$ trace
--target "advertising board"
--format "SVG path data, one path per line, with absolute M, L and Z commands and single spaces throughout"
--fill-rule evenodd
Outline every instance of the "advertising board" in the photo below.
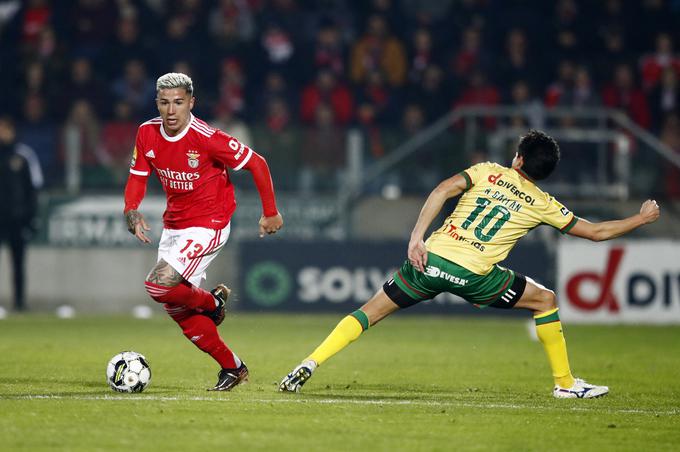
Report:
M 680 323 L 680 246 L 680 242 L 661 240 L 621 241 L 596 244 L 563 239 L 558 246 L 558 277 L 560 316 L 564 321 L 595 323 L 640 323 L 663 324 Z

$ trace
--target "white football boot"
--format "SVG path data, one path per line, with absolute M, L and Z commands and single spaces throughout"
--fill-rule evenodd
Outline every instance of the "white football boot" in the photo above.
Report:
M 607 395 L 610 389 L 606 386 L 599 386 L 590 384 L 579 378 L 576 378 L 572 387 L 570 388 L 563 388 L 556 384 L 553 391 L 553 396 L 556 398 L 595 398 Z
M 300 392 L 301 388 L 304 384 L 312 375 L 317 366 L 316 362 L 309 360 L 302 363 L 296 367 L 281 380 L 279 387 L 279 391 L 284 392 Z

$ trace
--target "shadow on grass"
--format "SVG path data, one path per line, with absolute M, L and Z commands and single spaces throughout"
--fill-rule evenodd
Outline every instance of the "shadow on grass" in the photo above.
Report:
M 73 379 L 40 379 L 36 378 L 6 379 L 0 378 L 0 385 L 4 388 L 0 393 L 0 398 L 10 399 L 51 398 L 49 397 L 62 398 L 93 397 L 119 395 L 127 394 L 111 390 L 105 380 L 89 380 L 85 381 Z M 185 386 L 173 385 L 156 385 L 152 383 L 153 395 L 162 396 L 176 396 L 186 391 Z M 149 395 L 148 389 L 143 395 Z M 141 394 L 129 394 L 133 397 Z
M 330 399 L 349 400 L 372 401 L 378 402 L 382 400 L 387 401 L 399 401 L 403 402 L 416 401 L 420 402 L 435 401 L 453 401 L 466 399 L 466 393 L 436 392 L 421 392 L 405 391 L 401 393 L 397 393 L 383 389 L 379 391 L 367 392 L 357 392 L 357 388 L 349 389 L 345 391 L 341 388 L 331 388 L 324 392 L 315 391 L 306 393 L 297 396 L 307 399 L 317 400 Z
M 441 402 L 448 403 L 458 402 L 462 403 L 467 402 L 485 402 L 489 403 L 496 402 L 509 402 L 517 397 L 511 396 L 500 388 L 493 388 L 461 387 L 456 390 L 440 387 L 429 387 L 415 389 L 411 386 L 401 385 L 359 384 L 355 383 L 340 385 L 335 384 L 327 385 L 323 388 L 305 388 L 302 393 L 295 396 L 312 401 L 326 399 L 353 400 L 379 403 L 380 401 L 393 402 Z
M 113 399 L 117 399 L 129 396 L 133 400 L 137 398 L 144 400 L 146 396 L 153 396 L 176 397 L 181 398 L 181 388 L 154 388 L 152 392 L 147 391 L 143 393 L 125 393 L 113 391 L 106 386 L 98 385 L 98 390 L 82 391 L 75 390 L 71 391 L 55 391 L 31 392 L 21 391 L 10 393 L 0 393 L 0 399 L 44 399 L 48 400 L 51 398 L 66 400 L 72 398 L 76 400 L 82 398 L 103 398 L 110 397 Z

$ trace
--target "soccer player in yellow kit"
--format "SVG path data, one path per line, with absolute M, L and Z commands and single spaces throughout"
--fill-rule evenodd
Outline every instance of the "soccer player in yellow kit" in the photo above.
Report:
M 279 387 L 281 391 L 298 392 L 317 367 L 355 340 L 368 328 L 398 309 L 411 306 L 445 292 L 456 294 L 479 307 L 528 309 L 533 312 L 537 334 L 547 354 L 554 380 L 553 396 L 557 398 L 591 398 L 606 395 L 609 387 L 593 385 L 572 376 L 559 317 L 555 293 L 522 274 L 498 265 L 521 238 L 537 225 L 548 224 L 561 232 L 595 241 L 612 239 L 658 219 L 659 207 L 654 200 L 644 201 L 638 214 L 619 220 L 592 223 L 578 217 L 534 183 L 551 175 L 560 158 L 559 148 L 554 139 L 540 131 L 532 130 L 520 139 L 511 168 L 488 162 L 475 165 L 439 184 L 427 198 L 412 232 L 408 248 L 408 259 L 389 281 L 361 308 L 342 319 L 328 337 L 299 365 L 282 380 Z M 447 200 L 461 194 L 458 205 L 441 226 L 424 242 L 424 234 Z

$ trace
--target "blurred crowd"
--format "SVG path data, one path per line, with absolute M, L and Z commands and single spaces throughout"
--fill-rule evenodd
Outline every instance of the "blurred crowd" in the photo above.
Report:
M 279 186 L 302 190 L 334 188 L 345 164 L 347 128 L 358 128 L 366 138 L 368 158 L 375 160 L 457 105 L 494 105 L 592 107 L 604 106 L 625 110 L 633 120 L 680 153 L 680 53 L 680 0 L 515 0 L 74 0 L 69 2 L 44 0 L 0 1 L 0 112 L 15 117 L 20 140 L 35 150 L 43 166 L 48 187 L 63 184 L 64 152 L 70 139 L 80 143 L 84 185 L 90 187 L 120 187 L 127 175 L 127 167 L 138 124 L 155 115 L 155 78 L 170 70 L 187 73 L 194 79 L 197 101 L 195 114 L 243 140 L 269 159 Z M 436 175 L 442 164 L 436 157 L 421 159 L 424 174 Z M 680 197 L 680 183 L 668 181 L 668 190 Z M 442 153 L 451 154 L 450 143 L 441 142 Z M 491 119 L 481 125 L 491 129 L 497 126 Z

